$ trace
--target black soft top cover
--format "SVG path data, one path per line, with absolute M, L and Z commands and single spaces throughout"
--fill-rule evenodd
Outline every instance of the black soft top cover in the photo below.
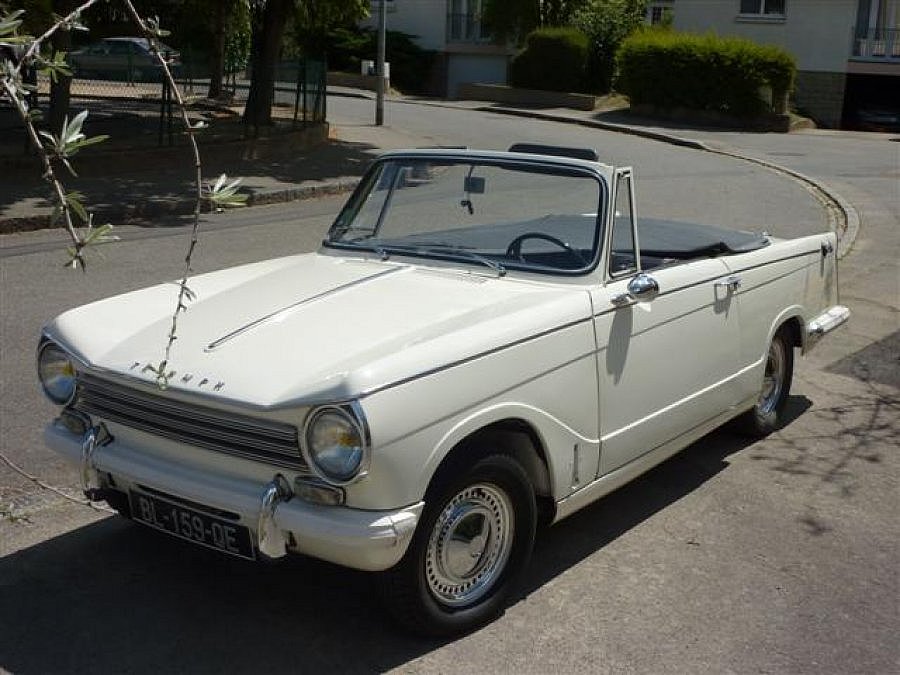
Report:
M 639 244 L 642 255 L 675 259 L 685 259 L 742 253 L 762 248 L 770 244 L 768 239 L 764 234 L 727 229 L 715 226 L 655 219 L 640 218 L 638 225 Z M 614 240 L 613 249 L 619 248 Z

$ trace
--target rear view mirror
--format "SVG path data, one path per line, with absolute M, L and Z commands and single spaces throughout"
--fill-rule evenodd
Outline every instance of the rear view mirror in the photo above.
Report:
M 464 192 L 471 194 L 483 194 L 485 191 L 485 177 L 467 176 L 464 181 Z

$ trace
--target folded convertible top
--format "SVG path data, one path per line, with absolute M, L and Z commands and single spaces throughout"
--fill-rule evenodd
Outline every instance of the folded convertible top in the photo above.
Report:
M 640 218 L 638 225 L 639 243 L 642 255 L 647 255 L 665 258 L 686 259 L 699 257 L 742 253 L 762 248 L 770 244 L 768 239 L 764 234 L 727 229 L 709 225 L 654 219 Z M 615 241 L 612 248 L 618 248 Z

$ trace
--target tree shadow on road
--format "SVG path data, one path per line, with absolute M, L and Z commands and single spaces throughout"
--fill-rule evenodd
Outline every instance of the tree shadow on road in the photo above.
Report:
M 195 170 L 190 149 L 185 146 L 161 150 L 153 148 L 79 155 L 74 163 L 79 177 L 64 176 L 66 189 L 81 192 L 87 209 L 95 213 L 95 223 L 130 224 L 151 227 L 182 225 L 190 221 L 196 198 Z M 282 146 L 276 138 L 265 143 L 254 144 L 238 142 L 222 145 L 201 145 L 201 157 L 205 181 L 211 181 L 221 173 L 243 178 L 241 190 L 258 203 L 268 203 L 267 195 L 278 191 L 281 201 L 298 198 L 299 188 L 318 187 L 340 180 L 347 190 L 370 164 L 378 150 L 370 144 L 331 140 L 310 148 L 293 148 L 287 139 Z M 37 157 L 32 168 L 29 157 L 14 171 L 11 167 L 0 191 L 0 221 L 14 218 L 19 229 L 44 227 L 51 207 L 48 186 L 40 177 Z

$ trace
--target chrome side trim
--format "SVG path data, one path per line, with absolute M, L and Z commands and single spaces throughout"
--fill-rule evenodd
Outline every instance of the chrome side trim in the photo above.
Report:
M 401 271 L 401 267 L 384 270 L 374 274 L 322 292 L 294 303 L 253 321 L 223 336 L 212 342 L 204 348 L 204 352 L 210 352 L 245 333 L 259 327 L 303 306 L 317 301 L 386 275 Z

